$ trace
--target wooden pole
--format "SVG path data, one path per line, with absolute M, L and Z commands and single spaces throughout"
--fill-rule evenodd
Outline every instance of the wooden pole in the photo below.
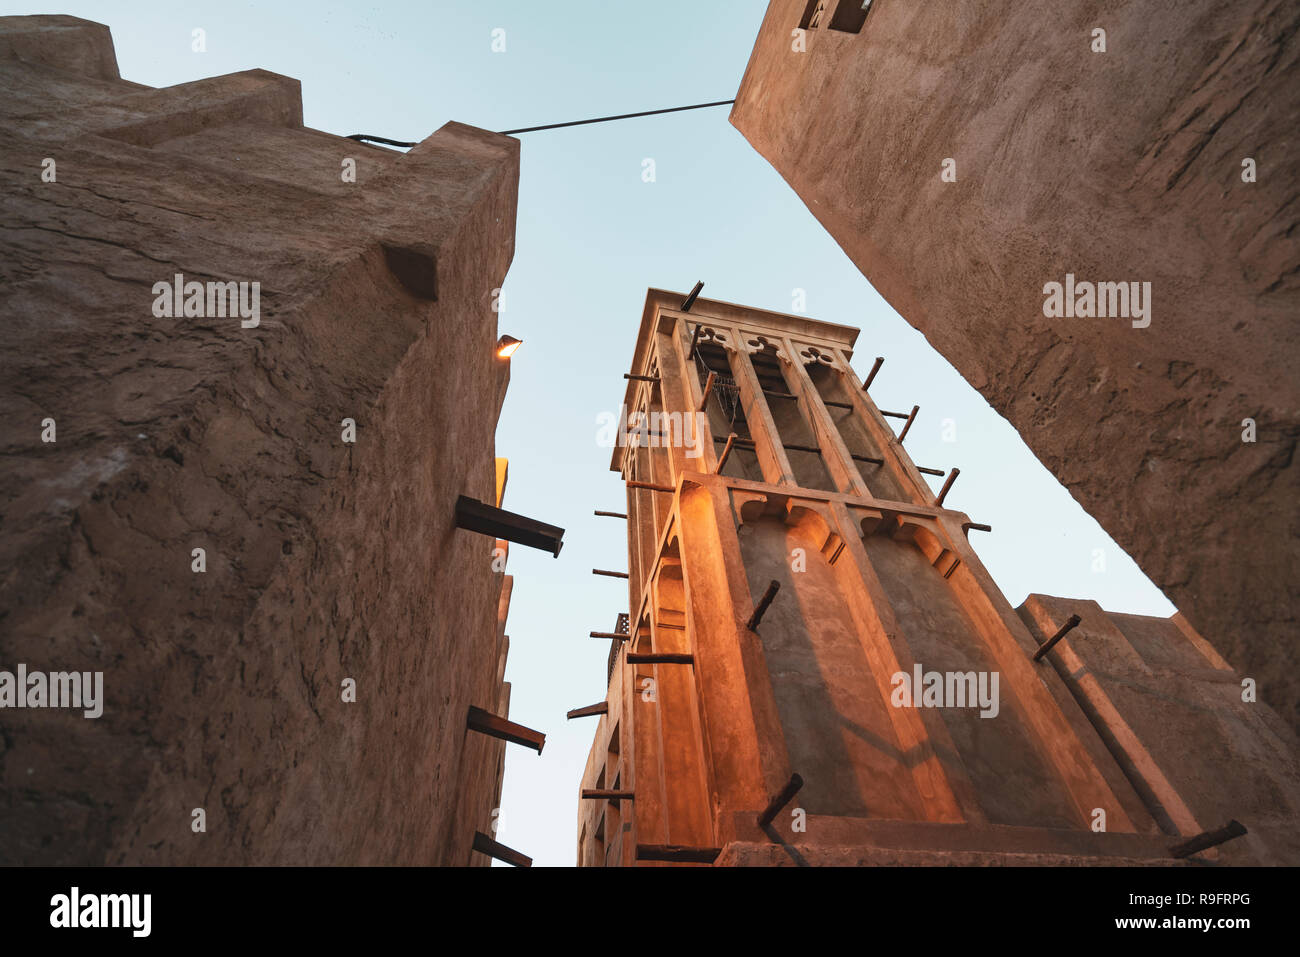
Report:
M 534 749 L 541 755 L 545 741 L 545 735 L 541 733 L 471 705 L 467 717 L 467 728 L 471 730 Z
M 496 841 L 481 832 L 476 831 L 473 843 L 473 850 L 517 867 L 531 868 L 532 864 L 531 858 L 507 846 Z
M 960 473 L 959 468 L 953 468 L 944 483 L 936 500 L 935 505 L 938 507 L 942 506 L 945 499 L 953 484 Z
M 771 580 L 769 585 L 747 622 L 748 630 L 755 631 L 767 609 L 779 590 L 781 584 L 776 580 Z
M 901 444 L 904 440 L 914 421 L 919 410 L 919 405 L 914 405 L 897 439 Z
M 702 398 L 699 407 L 700 412 L 705 410 L 712 389 L 716 378 L 716 372 L 710 371 L 702 394 Z
M 1225 826 L 1215 830 L 1205 832 L 1183 843 L 1170 848 L 1170 855 L 1175 858 L 1184 858 L 1200 851 L 1216 846 L 1234 838 L 1242 836 L 1248 833 L 1247 829 L 1234 819 Z
M 703 288 L 704 282 L 698 280 L 694 287 L 688 296 L 683 302 L 680 311 L 685 312 L 689 312 Z
M 873 365 L 862 387 L 863 391 L 868 390 L 881 367 L 884 361 L 884 357 L 876 357 Z
M 696 353 L 698 341 L 702 331 L 702 322 L 696 325 L 692 338 L 688 358 L 692 361 L 694 360 Z
M 608 701 L 603 701 L 598 703 L 569 711 L 565 717 L 569 720 L 576 718 L 608 714 Z
M 775 817 L 793 798 L 798 791 L 803 787 L 804 781 L 798 773 L 794 773 L 786 785 L 769 803 L 765 809 L 757 818 L 757 823 L 760 828 L 766 828 Z
M 1071 616 L 1061 628 L 1057 631 L 1055 635 L 1037 649 L 1032 659 L 1036 662 L 1041 660 L 1052 648 L 1057 643 L 1068 633 L 1081 623 L 1080 617 L 1076 614 Z
M 629 574 L 621 572 L 597 569 L 592 569 L 593 574 L 601 576 L 625 579 L 629 579 Z
M 720 474 L 734 445 L 737 440 L 737 434 L 732 431 L 727 438 L 726 443 L 717 463 L 715 474 Z
M 641 860 L 675 863 L 691 863 L 712 864 L 722 852 L 720 847 L 692 847 L 677 845 L 636 844 L 636 859 Z
M 629 652 L 626 657 L 629 664 L 693 664 L 693 655 L 684 653 L 641 653 Z
M 640 489 L 644 489 L 661 492 L 674 493 L 676 490 L 674 486 L 668 486 L 632 480 L 628 480 L 625 485 L 629 488 Z

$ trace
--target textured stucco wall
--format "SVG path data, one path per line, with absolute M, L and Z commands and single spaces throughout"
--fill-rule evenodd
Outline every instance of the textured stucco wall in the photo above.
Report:
M 1299 6 L 1279 0 L 1142 0 L 968 0 L 940 3 L 876 0 L 861 34 L 808 30 L 805 53 L 791 48 L 806 0 L 772 0 L 740 90 L 731 121 L 780 172 L 871 282 L 1018 430 L 1032 450 L 1230 662 L 1260 681 L 1261 698 L 1300 726 L 1295 604 L 1300 556 L 1295 453 L 1300 397 L 1295 369 L 1300 308 L 1296 131 L 1300 127 Z M 1140 281 L 1152 283 L 1151 325 L 1135 329 L 1126 318 L 1045 318 L 1043 286 L 1068 274 L 1091 281 Z M 1258 442 L 1242 442 L 1242 419 L 1257 421 Z M 1093 28 L 1106 30 L 1107 52 L 1091 52 Z M 1257 182 L 1241 181 L 1246 156 L 1258 162 Z M 956 161 L 956 182 L 941 181 L 941 166 L 948 157 Z
M 107 27 L 67 17 L 0 18 L 5 127 L 0 312 L 4 320 L 0 567 L 0 669 L 104 671 L 105 711 L 97 721 L 58 710 L 0 710 L 0 860 L 10 863 L 470 863 L 473 830 L 488 831 L 500 783 L 501 744 L 465 732 L 469 704 L 496 711 L 503 702 L 502 576 L 491 569 L 492 539 L 453 528 L 457 494 L 494 501 L 493 435 L 508 368 L 494 359 L 495 321 L 489 304 L 512 259 L 518 165 L 517 141 L 451 123 L 404 155 L 303 128 L 297 81 L 257 70 L 155 90 L 120 80 Z M 261 282 L 260 325 L 243 329 L 238 318 L 154 317 L 152 285 L 180 271 L 187 279 Z M 42 418 L 57 419 L 57 443 L 40 442 Z M 191 832 L 191 809 L 207 811 L 207 833 Z M 207 573 L 190 570 L 194 547 L 207 549 Z M 43 157 L 57 161 L 57 182 L 41 181 Z M 341 701 L 343 679 L 356 679 L 357 703 Z M 344 417 L 358 426 L 354 446 L 340 437 Z M 344 158 L 356 159 L 356 183 L 341 180 Z

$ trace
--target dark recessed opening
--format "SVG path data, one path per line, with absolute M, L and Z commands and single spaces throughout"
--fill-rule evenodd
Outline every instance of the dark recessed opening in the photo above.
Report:
M 840 0 L 829 24 L 829 29 L 853 33 L 860 33 L 872 3 L 872 0 Z

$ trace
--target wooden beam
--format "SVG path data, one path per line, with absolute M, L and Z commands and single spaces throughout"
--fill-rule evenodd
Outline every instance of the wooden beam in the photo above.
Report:
M 798 791 L 803 787 L 804 781 L 798 773 L 794 773 L 786 785 L 769 803 L 762 813 L 757 817 L 757 823 L 760 828 L 766 828 L 775 817 L 793 798 Z
M 862 390 L 865 391 L 869 389 L 873 381 L 880 369 L 884 361 L 884 357 L 876 357 L 873 365 L 865 381 L 862 386 Z
M 589 636 L 593 638 L 611 639 L 619 641 L 626 641 L 631 636 L 616 632 L 608 632 L 592 631 Z
M 603 701 L 598 703 L 569 711 L 565 717 L 569 720 L 576 718 L 608 714 L 608 701 Z
M 937 497 L 935 503 L 935 507 L 941 507 L 947 495 L 956 479 L 960 473 L 960 469 L 954 467 L 950 472 Z
M 727 438 L 726 443 L 722 452 L 718 459 L 715 474 L 720 474 L 723 467 L 737 439 L 737 433 L 731 432 Z
M 706 382 L 698 408 L 701 412 L 705 409 L 716 378 L 716 373 L 710 370 Z
M 1032 657 L 1035 662 L 1039 661 L 1068 633 L 1081 623 L 1081 618 L 1075 613 L 1066 622 L 1052 637 L 1039 647 Z
M 689 312 L 703 288 L 704 282 L 698 281 L 680 307 L 680 311 L 685 312 Z
M 563 545 L 564 529 L 544 523 L 488 505 L 461 494 L 457 500 L 455 510 L 456 527 L 551 552 L 557 558 Z
M 914 405 L 898 437 L 898 442 L 902 443 L 915 420 L 916 416 L 919 411 L 919 405 Z
M 627 480 L 625 485 L 629 488 L 640 489 L 669 493 L 675 493 L 677 489 L 673 486 L 668 486 L 634 480 Z
M 628 579 L 630 575 L 627 573 L 607 570 L 597 569 L 593 569 L 592 571 L 595 575 L 615 578 Z
M 629 664 L 693 664 L 693 655 L 684 653 L 643 653 L 629 652 L 626 657 Z
M 758 603 L 746 624 L 747 629 L 755 632 L 767 609 L 775 597 L 780 587 L 780 583 L 776 580 L 771 580 L 768 587 Z
M 638 860 L 678 863 L 694 863 L 713 864 L 723 849 L 716 847 L 694 847 L 674 845 L 636 844 L 636 856 Z
M 1242 836 L 1248 833 L 1247 829 L 1234 819 L 1225 826 L 1221 828 L 1205 832 L 1192 838 L 1185 842 L 1170 848 L 1170 855 L 1175 858 L 1181 859 L 1203 850 L 1216 846 L 1234 838 Z
M 473 850 L 517 867 L 531 868 L 532 864 L 531 858 L 499 842 L 476 830 L 473 843 Z
M 606 789 L 582 789 L 581 794 L 581 799 L 586 800 L 606 800 L 615 801 L 630 800 L 634 799 L 634 792 L 630 791 Z
M 534 749 L 541 755 L 545 742 L 545 735 L 541 733 L 471 705 L 467 717 L 467 727 L 471 730 Z
M 628 516 L 626 513 L 621 513 L 597 510 L 593 512 L 595 516 L 612 517 L 626 520 Z

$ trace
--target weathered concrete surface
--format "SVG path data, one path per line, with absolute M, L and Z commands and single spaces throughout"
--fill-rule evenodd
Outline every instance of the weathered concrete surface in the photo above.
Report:
M 1215 0 L 1086 0 L 987 0 L 958 3 L 876 3 L 859 35 L 821 28 L 806 32 L 807 53 L 792 52 L 792 34 L 805 10 L 805 0 L 773 0 L 762 27 L 730 119 L 778 170 L 872 283 L 1018 430 L 1032 450 L 1230 662 L 1259 681 L 1262 699 L 1300 728 L 1295 596 L 1300 590 L 1300 517 L 1295 453 L 1300 395 L 1295 370 L 1300 302 L 1300 168 L 1292 139 L 1300 123 L 1300 6 L 1280 0 L 1248 0 L 1227 6 Z M 1084 281 L 1150 281 L 1153 306 L 1149 328 L 1134 328 L 1127 318 L 1045 318 L 1043 286 L 1071 274 Z M 1258 442 L 1242 442 L 1243 418 L 1257 420 Z M 1091 52 L 1093 28 L 1106 30 L 1107 53 Z M 1246 156 L 1258 163 L 1257 182 L 1241 181 Z M 946 158 L 956 161 L 956 183 L 940 180 Z
M 1016 610 L 1041 642 L 1056 632 L 1075 613 L 1082 621 L 1047 657 L 1096 728 L 1103 741 L 1167 831 L 1183 813 L 1196 823 L 1185 830 L 1211 831 L 1237 819 L 1249 832 L 1217 849 L 1216 859 L 1229 864 L 1294 865 L 1300 858 L 1300 778 L 1296 740 L 1288 725 L 1270 708 L 1244 692 L 1240 677 L 1179 614 L 1169 618 L 1109 613 L 1092 601 L 1032 595 Z
M 451 123 L 403 156 L 304 128 L 297 81 L 258 70 L 155 90 L 120 81 L 107 27 L 68 17 L 0 18 L 4 127 L 0 308 L 4 321 L 0 569 L 0 669 L 103 671 L 106 703 L 98 721 L 64 710 L 0 710 L 0 861 L 7 863 L 470 863 L 473 830 L 489 831 L 500 780 L 501 744 L 465 732 L 468 705 L 496 710 L 505 704 L 502 576 L 491 569 L 493 540 L 453 528 L 456 495 L 494 499 L 493 435 L 508 367 L 494 359 L 491 296 L 512 260 L 518 164 L 517 141 Z M 260 325 L 243 329 L 238 318 L 154 317 L 152 285 L 180 271 L 188 279 L 261 282 Z M 57 443 L 41 443 L 41 421 L 57 420 Z M 206 548 L 207 572 L 191 571 L 191 550 Z M 207 833 L 191 831 L 191 810 L 206 809 Z M 57 161 L 57 183 L 41 181 L 44 157 Z M 342 419 L 356 420 L 356 444 L 341 441 Z M 356 704 L 341 701 L 343 679 L 356 679 Z M 342 162 L 356 159 L 356 183 L 341 180 Z

